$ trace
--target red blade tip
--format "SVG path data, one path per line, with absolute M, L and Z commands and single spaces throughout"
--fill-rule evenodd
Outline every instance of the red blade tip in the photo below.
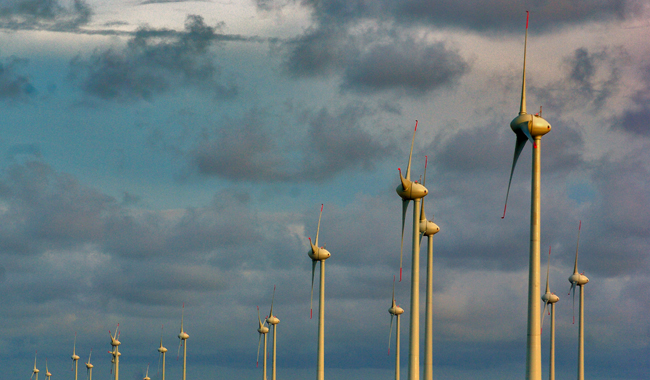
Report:
M 525 11 L 527 12 L 526 29 L 528 29 L 529 13 L 529 11 Z
M 402 268 L 400 268 L 400 278 L 399 282 L 401 282 L 402 278 Z
M 313 309 L 310 309 L 310 319 L 312 319 L 313 315 Z

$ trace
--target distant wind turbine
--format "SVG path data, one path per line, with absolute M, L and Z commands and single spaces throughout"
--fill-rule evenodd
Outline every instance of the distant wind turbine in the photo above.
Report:
M 579 324 L 579 338 L 578 361 L 578 380 L 584 380 L 584 286 L 590 281 L 585 275 L 578 272 L 578 257 L 579 239 L 581 227 L 581 222 L 580 220 L 574 267 L 574 272 L 568 279 L 571 284 L 569 295 L 573 290 L 573 309 L 575 306 L 575 290 L 576 286 L 580 286 Z M 575 317 L 573 317 L 573 321 L 575 322 Z
M 265 325 L 267 320 L 262 321 L 260 314 L 259 307 L 257 307 L 258 314 L 258 318 L 259 326 L 257 330 L 259 335 L 257 355 L 257 362 L 256 367 L 259 363 L 259 354 L 262 335 L 264 336 L 263 367 L 263 380 L 266 380 L 267 364 L 267 333 L 269 332 L 269 328 Z
M 47 357 L 46 360 L 46 379 L 49 380 L 51 379 L 51 375 L 52 375 L 49 371 L 47 363 Z
M 118 338 L 119 323 L 118 322 L 115 333 L 116 334 L 112 335 L 109 329 L 109 334 L 111 341 L 112 351 L 109 351 L 110 354 L 112 354 L 112 362 L 114 370 L 114 380 L 119 380 L 119 356 L 121 355 L 118 348 L 121 343 L 117 338 Z
M 143 379 L 144 380 L 151 380 L 148 375 L 149 364 L 148 364 L 145 376 Z
M 545 304 L 542 316 L 542 321 L 541 323 L 542 329 L 544 324 L 544 319 L 548 305 L 550 308 L 551 319 L 550 326 L 550 344 L 549 367 L 549 380 L 555 380 L 555 303 L 559 302 L 559 297 L 550 291 L 549 282 L 550 261 L 551 247 L 549 247 L 549 255 L 547 269 L 546 289 L 545 293 L 541 298 Z
M 421 199 L 427 195 L 428 191 L 423 185 L 411 180 L 411 165 L 415 134 L 417 130 L 417 120 L 416 120 L 406 173 L 406 177 L 402 176 L 401 169 L 398 169 L 400 176 L 400 183 L 395 190 L 402 199 L 402 233 L 400 257 L 400 282 L 402 275 L 402 261 L 404 234 L 404 227 L 406 214 L 410 200 L 414 202 L 413 216 L 412 255 L 411 288 L 411 300 L 410 307 L 411 313 L 410 320 L 409 343 L 409 367 L 408 372 L 409 380 L 418 380 L 420 368 L 419 353 L 419 279 L 419 253 L 420 249 L 419 240 L 419 223 L 420 203 Z
M 404 310 L 396 304 L 395 297 L 395 278 L 394 276 L 393 287 L 393 291 L 391 308 L 388 309 L 388 311 L 391 315 L 391 320 L 389 332 L 389 340 L 388 353 L 390 356 L 390 344 L 392 329 L 393 317 L 396 317 L 396 348 L 395 353 L 396 357 L 395 370 L 395 380 L 400 380 L 400 315 L 403 314 Z
M 271 308 L 268 316 L 266 321 L 269 325 L 273 327 L 273 343 L 272 366 L 272 380 L 276 380 L 276 356 L 277 350 L 276 352 L 277 338 L 277 325 L 280 321 L 273 313 L 273 308 L 275 289 L 275 285 L 272 298 Z
M 178 337 L 180 341 L 179 344 L 179 351 L 182 344 L 184 353 L 183 357 L 183 361 L 182 380 L 186 380 L 186 353 L 187 355 L 186 346 L 186 342 L 189 337 L 189 336 L 184 330 L 183 324 L 184 318 L 184 304 L 183 302 L 182 311 L 182 316 L 180 330 Z
M 424 380 L 433 380 L 433 288 L 433 256 L 432 237 L 441 230 L 439 226 L 431 220 L 427 220 L 424 207 L 424 199 L 421 199 L 421 205 L 420 220 L 419 225 L 421 236 L 428 236 L 427 272 L 426 285 L 425 332 L 424 360 L 425 362 L 424 375 Z M 426 173 L 428 158 L 429 157 L 425 156 L 425 167 L 422 185 L 425 186 L 426 182 Z
M 527 343 L 526 364 L 526 380 L 541 380 L 541 342 L 539 294 L 540 290 L 540 217 L 541 169 L 541 137 L 551 131 L 551 125 L 541 117 L 541 107 L 538 116 L 526 113 L 526 53 L 528 22 L 528 11 L 527 11 L 521 100 L 519 115 L 511 121 L 510 126 L 516 136 L 516 143 L 504 209 L 503 219 L 505 216 L 507 203 L 512 177 L 517 160 L 527 141 L 533 143 L 531 207 L 528 299 Z
M 90 351 L 88 362 L 86 363 L 85 364 L 87 368 L 87 378 L 88 380 L 92 380 L 92 368 L 94 367 L 91 363 L 92 348 Z
M 156 350 L 160 353 L 159 358 L 159 364 L 158 364 L 160 367 L 160 360 L 162 356 L 162 379 L 160 380 L 165 380 L 165 353 L 169 350 L 163 346 L 162 341 L 162 333 L 164 326 L 165 325 L 161 326 L 161 332 L 160 345 L 158 349 Z
M 81 358 L 77 355 L 76 354 L 76 339 L 77 333 L 75 332 L 74 342 L 73 347 L 73 353 L 71 357 L 71 358 L 73 362 L 75 374 L 75 380 L 77 380 L 78 366 L 78 360 Z
M 312 281 L 310 307 L 310 320 L 312 316 L 312 310 L 314 279 L 314 273 L 317 262 L 320 262 L 319 314 L 318 335 L 317 358 L 317 380 L 324 380 L 324 317 L 325 301 L 324 297 L 325 291 L 325 260 L 331 256 L 330 252 L 323 247 L 318 247 L 319 237 L 319 231 L 323 208 L 323 205 L 321 205 L 316 237 L 314 243 L 311 242 L 311 238 L 309 238 L 311 249 L 308 253 L 308 255 L 312 260 Z
M 34 365 L 32 373 L 32 377 L 31 375 L 30 379 L 34 377 L 35 375 L 35 379 L 33 380 L 38 380 L 38 374 L 40 371 L 36 368 L 36 364 L 37 352 L 36 350 L 35 356 Z

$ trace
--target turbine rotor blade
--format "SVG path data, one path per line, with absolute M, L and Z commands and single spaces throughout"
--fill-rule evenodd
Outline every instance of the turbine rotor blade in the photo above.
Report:
M 272 299 L 271 309 L 270 310 L 269 317 L 272 317 L 273 316 L 272 309 L 273 311 L 274 296 L 276 288 L 275 284 L 274 287 L 274 289 Z
M 551 247 L 549 247 L 549 254 L 547 264 L 547 269 L 546 286 L 546 292 L 550 292 L 549 283 L 549 277 L 550 265 L 550 261 Z
M 316 237 L 315 242 L 316 247 L 320 246 L 319 245 L 319 232 L 321 220 L 323 208 L 323 204 L 322 203 L 319 217 L 319 221 L 318 224 Z
M 405 220 L 408 207 L 409 203 L 409 200 L 402 199 L 402 222 L 401 239 L 400 260 L 400 283 L 402 279 L 402 266 L 403 250 L 404 234 Z
M 389 336 L 388 351 L 388 355 L 390 355 L 390 346 L 392 333 L 392 329 L 393 319 L 394 315 L 392 313 L 391 315 L 391 319 L 389 331 Z
M 310 307 L 310 319 L 312 319 L 313 311 L 313 297 L 314 283 L 315 267 L 317 262 L 316 260 L 312 260 L 312 277 L 311 288 Z
M 516 135 L 516 142 L 513 160 L 508 186 L 505 202 L 504 209 L 504 213 L 501 219 L 504 219 L 506 214 L 507 202 L 509 196 L 509 192 L 515 167 L 519 157 L 525 145 L 526 139 L 525 135 L 518 133 Z
M 540 334 L 543 330 L 543 325 L 545 317 L 548 304 L 549 302 L 547 301 L 549 300 L 545 301 L 545 306 L 544 306 L 542 318 L 541 323 Z
M 579 223 L 579 231 L 577 241 L 576 253 L 574 265 L 574 273 L 578 273 L 577 265 L 578 259 L 579 242 L 581 227 L 581 220 Z
M 409 158 L 406 175 L 406 180 L 410 181 L 411 168 L 412 156 L 414 144 L 415 134 L 417 130 L 417 126 L 418 122 L 416 119 L 415 127 L 413 135 L 411 148 L 410 151 Z
M 257 352 L 257 356 L 256 367 L 258 367 L 259 363 L 259 354 L 260 350 L 261 340 L 263 334 L 259 333 L 258 348 Z

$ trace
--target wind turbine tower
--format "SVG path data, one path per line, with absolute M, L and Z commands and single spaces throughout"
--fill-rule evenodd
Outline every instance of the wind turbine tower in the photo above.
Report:
M 266 371 L 267 367 L 267 333 L 269 332 L 269 328 L 266 325 L 265 327 L 266 321 L 262 322 L 259 310 L 259 307 L 257 307 L 258 314 L 258 318 L 259 326 L 257 330 L 259 334 L 258 346 L 257 357 L 257 362 L 256 367 L 259 363 L 259 354 L 262 335 L 264 336 L 263 369 L 263 380 L 266 380 L 267 375 Z
M 94 367 L 91 363 L 90 359 L 91 359 L 92 352 L 92 348 L 89 355 L 89 358 L 87 363 L 85 363 L 85 364 L 87 368 L 87 374 L 88 380 L 92 380 L 92 368 Z
M 184 330 L 183 324 L 184 318 L 184 304 L 183 302 L 182 311 L 182 316 L 180 330 L 178 337 L 180 341 L 179 344 L 179 350 L 180 352 L 180 347 L 182 344 L 184 353 L 183 357 L 183 361 L 182 380 L 186 380 L 186 353 L 187 355 L 186 346 L 186 342 L 189 337 L 189 336 Z
M 38 380 L 38 374 L 40 371 L 36 368 L 36 364 L 37 352 L 36 350 L 35 356 L 34 367 L 33 366 L 32 377 L 31 375 L 30 379 L 35 376 L 35 380 Z
M 324 380 L 324 317 L 325 301 L 324 297 L 325 293 L 325 260 L 331 256 L 330 252 L 325 249 L 325 246 L 321 247 L 318 246 L 320 225 L 322 214 L 323 206 L 322 204 L 320 213 L 315 242 L 311 243 L 311 238 L 309 238 L 311 249 L 308 253 L 308 255 L 312 260 L 312 281 L 310 307 L 310 320 L 312 316 L 312 310 L 314 277 L 315 267 L 317 262 L 321 262 L 320 269 L 319 311 L 318 337 L 317 360 L 317 380 Z
M 75 378 L 75 380 L 77 380 L 78 368 L 78 360 L 81 358 L 77 355 L 76 354 L 76 337 L 77 335 L 75 331 L 75 335 L 73 347 L 73 353 L 71 357 L 72 360 L 74 364 Z
M 545 293 L 541 298 L 545 304 L 543 312 L 541 325 L 543 326 L 547 308 L 550 307 L 551 320 L 550 325 L 550 343 L 549 366 L 549 380 L 555 380 L 555 309 L 554 305 L 559 301 L 559 297 L 550 291 L 549 282 L 550 259 L 551 249 L 549 246 L 549 255 L 547 269 L 546 289 Z
M 119 380 L 119 356 L 121 355 L 118 348 L 121 343 L 118 339 L 119 322 L 116 327 L 116 331 L 114 335 L 112 335 L 109 329 L 109 334 L 111 341 L 112 351 L 108 352 L 112 354 L 112 363 L 114 367 L 114 380 Z
M 162 379 L 160 380 L 165 380 L 165 354 L 168 350 L 162 344 L 162 331 L 164 327 L 164 326 L 165 325 L 161 326 L 161 334 L 160 345 L 158 349 L 156 350 L 160 353 L 159 358 L 159 366 L 160 364 L 160 359 L 162 356 Z
M 394 276 L 393 287 L 393 291 L 391 308 L 388 309 L 388 311 L 391 315 L 391 322 L 389 332 L 389 343 L 388 354 L 390 354 L 390 344 L 392 329 L 393 317 L 396 317 L 396 348 L 395 353 L 396 357 L 395 372 L 395 380 L 400 380 L 400 315 L 403 314 L 404 310 L 396 304 L 395 297 L 395 278 Z
M 409 338 L 409 367 L 408 372 L 409 380 L 418 380 L 420 368 L 419 355 L 419 255 L 420 248 L 419 241 L 420 230 L 419 225 L 420 200 L 429 193 L 423 185 L 410 180 L 412 155 L 415 136 L 417 129 L 417 119 L 416 121 L 406 174 L 406 177 L 402 176 L 401 169 L 398 169 L 400 177 L 400 183 L 396 189 L 397 194 L 402 198 L 402 237 L 400 257 L 400 282 L 402 275 L 402 260 L 405 218 L 409 202 L 414 201 L 413 218 L 412 253 L 411 290 L 411 297 L 410 308 L 411 312 Z
M 551 125 L 541 117 L 541 111 L 536 115 L 528 114 L 526 110 L 526 53 L 528 22 L 528 12 L 527 10 L 521 99 L 519 115 L 511 121 L 510 126 L 516 136 L 516 143 L 504 211 L 502 218 L 505 218 L 507 203 L 512 176 L 518 158 L 527 140 L 533 144 L 532 167 L 530 233 L 529 273 L 528 292 L 527 350 L 526 357 L 526 380 L 541 380 L 541 337 L 539 296 L 540 292 L 540 207 L 541 177 L 541 137 L 551 131 Z
M 424 358 L 425 362 L 424 375 L 425 380 L 433 380 L 433 288 L 433 256 L 432 237 L 441 230 L 439 226 L 431 220 L 427 220 L 424 208 L 424 199 L 421 199 L 421 205 L 420 220 L 419 225 L 421 236 L 428 236 L 427 272 L 426 287 L 425 329 L 425 339 Z M 428 157 L 425 155 L 425 165 L 424 176 L 422 185 L 425 186 L 426 180 L 426 172 Z
M 276 356 L 277 350 L 276 352 L 277 334 L 277 325 L 280 321 L 273 313 L 273 305 L 274 301 L 275 285 L 273 293 L 271 308 L 268 316 L 266 320 L 266 323 L 273 327 L 273 343 L 272 366 L 272 380 L 276 380 Z
M 578 362 L 578 380 L 584 380 L 584 287 L 590 280 L 583 274 L 579 273 L 577 268 L 578 258 L 579 238 L 581 226 L 581 221 L 579 227 L 578 240 L 576 250 L 576 254 L 574 266 L 574 272 L 568 279 L 571 284 L 570 292 L 573 291 L 573 302 L 575 307 L 575 290 L 576 286 L 580 286 L 579 324 L 579 339 Z M 575 323 L 575 316 L 574 321 Z

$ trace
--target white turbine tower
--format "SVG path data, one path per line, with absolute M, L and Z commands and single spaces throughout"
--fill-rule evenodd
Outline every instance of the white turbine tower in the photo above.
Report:
M 428 236 L 427 272 L 426 285 L 425 331 L 425 338 L 424 359 L 425 363 L 424 376 L 425 380 L 433 380 L 433 300 L 433 256 L 432 237 L 441 230 L 439 226 L 431 220 L 427 220 L 424 208 L 424 199 L 422 199 L 419 226 L 421 237 Z M 424 176 L 422 185 L 425 186 L 426 180 L 426 172 L 428 157 L 425 155 L 425 165 Z
M 573 290 L 573 303 L 575 308 L 575 291 L 576 285 L 580 287 L 579 323 L 579 338 L 578 361 L 578 380 L 584 380 L 584 286 L 590 281 L 587 277 L 579 273 L 577 268 L 578 258 L 579 238 L 581 227 L 581 221 L 580 221 L 574 268 L 574 272 L 568 279 L 571 284 L 569 295 Z M 575 316 L 572 321 L 575 322 Z
M 180 348 L 182 344 L 184 353 L 183 357 L 183 361 L 182 380 L 186 380 L 186 353 L 187 355 L 186 346 L 186 342 L 189 337 L 189 336 L 184 330 L 183 324 L 184 318 L 184 304 L 183 302 L 182 311 L 182 317 L 181 322 L 180 331 L 178 335 L 179 340 L 179 347 L 178 351 L 180 352 Z
M 551 247 L 549 247 L 549 255 L 547 267 L 546 290 L 544 294 L 541 298 L 545 304 L 542 316 L 542 320 L 541 325 L 543 329 L 544 319 L 547 308 L 550 304 L 551 323 L 550 321 L 550 344 L 549 367 L 549 380 L 555 380 L 555 303 L 559 302 L 559 297 L 550 291 L 549 282 L 550 259 Z M 540 333 L 542 332 L 540 328 Z
M 540 203 L 541 181 L 541 137 L 551 130 L 550 124 L 541 117 L 541 107 L 539 115 L 534 115 L 526 113 L 526 53 L 528 22 L 528 10 L 527 12 L 521 101 L 519 115 L 511 121 L 510 126 L 516 136 L 516 143 L 504 209 L 503 219 L 505 216 L 508 196 L 513 173 L 518 158 L 528 139 L 533 144 L 531 196 L 530 241 L 528 299 L 527 343 L 526 364 L 526 380 L 541 380 L 541 344 L 539 295 L 540 291 Z
M 262 335 L 264 336 L 263 369 L 263 380 L 266 380 L 267 372 L 267 333 L 269 332 L 269 328 L 266 325 L 265 327 L 266 321 L 262 322 L 259 310 L 259 307 L 257 307 L 258 314 L 258 318 L 259 326 L 257 330 L 259 334 L 258 346 L 257 357 L 257 362 L 256 367 L 259 363 L 259 354 Z
M 161 326 L 161 332 L 160 345 L 158 349 L 156 350 L 160 353 L 159 357 L 159 361 L 158 365 L 160 368 L 160 360 L 162 356 L 162 376 L 161 380 L 165 380 L 165 353 L 169 350 L 163 346 L 162 341 L 162 333 L 164 326 L 165 325 Z
M 411 289 L 411 299 L 410 308 L 411 312 L 409 338 L 409 367 L 408 372 L 409 380 L 418 380 L 420 367 L 419 356 L 419 288 L 419 223 L 420 201 L 428 193 L 427 189 L 416 181 L 410 181 L 412 155 L 415 136 L 417 129 L 417 119 L 416 122 L 410 151 L 408 164 L 406 173 L 406 177 L 402 176 L 401 169 L 398 169 L 401 183 L 395 190 L 402 199 L 402 233 L 400 259 L 400 282 L 402 275 L 402 260 L 405 218 L 409 202 L 414 201 L 413 217 L 412 254 Z
M 38 374 L 40 371 L 36 368 L 36 364 L 37 352 L 36 350 L 35 356 L 34 365 L 32 373 L 32 377 L 31 375 L 30 379 L 34 377 L 35 375 L 35 379 L 33 380 L 38 380 Z
M 389 340 L 388 353 L 390 356 L 390 344 L 392 329 L 393 317 L 396 317 L 396 348 L 395 353 L 396 357 L 395 370 L 395 380 L 400 380 L 400 315 L 403 314 L 404 310 L 396 304 L 395 297 L 395 278 L 394 276 L 393 287 L 392 303 L 388 311 L 391 315 L 391 319 L 389 333 Z
M 121 343 L 118 339 L 119 322 L 116 327 L 116 331 L 114 335 L 112 335 L 109 329 L 109 334 L 111 341 L 112 351 L 109 351 L 110 354 L 112 354 L 112 359 L 111 361 L 113 365 L 114 373 L 114 380 L 119 380 L 119 356 L 121 355 L 118 348 Z
M 310 307 L 310 320 L 312 316 L 314 277 L 316 264 L 320 261 L 320 273 L 319 308 L 318 340 L 317 355 L 317 380 L 324 380 L 324 316 L 325 302 L 324 298 L 325 290 L 325 260 L 331 256 L 330 252 L 325 249 L 325 246 L 321 247 L 318 246 L 319 238 L 319 231 L 323 207 L 321 204 L 321 208 L 315 241 L 312 243 L 311 238 L 309 238 L 311 249 L 308 253 L 308 255 L 312 260 L 312 281 Z
M 87 363 L 85 363 L 85 365 L 87 368 L 87 378 L 88 380 L 92 380 L 92 368 L 94 367 L 91 363 L 90 359 L 91 359 L 92 352 L 92 348 L 89 355 L 89 358 Z
M 280 321 L 273 313 L 273 305 L 274 301 L 275 285 L 274 288 L 272 300 L 270 311 L 269 315 L 266 320 L 266 323 L 273 327 L 273 343 L 272 366 L 272 380 L 276 380 L 276 356 L 277 350 L 276 352 L 277 334 L 277 325 Z
M 47 363 L 47 357 L 46 360 L 46 373 L 45 375 L 47 380 L 50 380 L 51 379 L 51 375 L 52 375 L 49 371 Z
M 73 347 L 73 353 L 71 357 L 71 358 L 73 362 L 75 374 L 75 380 L 77 380 L 78 368 L 78 360 L 81 358 L 77 355 L 76 354 L 76 337 L 77 335 L 75 331 L 75 335 Z

